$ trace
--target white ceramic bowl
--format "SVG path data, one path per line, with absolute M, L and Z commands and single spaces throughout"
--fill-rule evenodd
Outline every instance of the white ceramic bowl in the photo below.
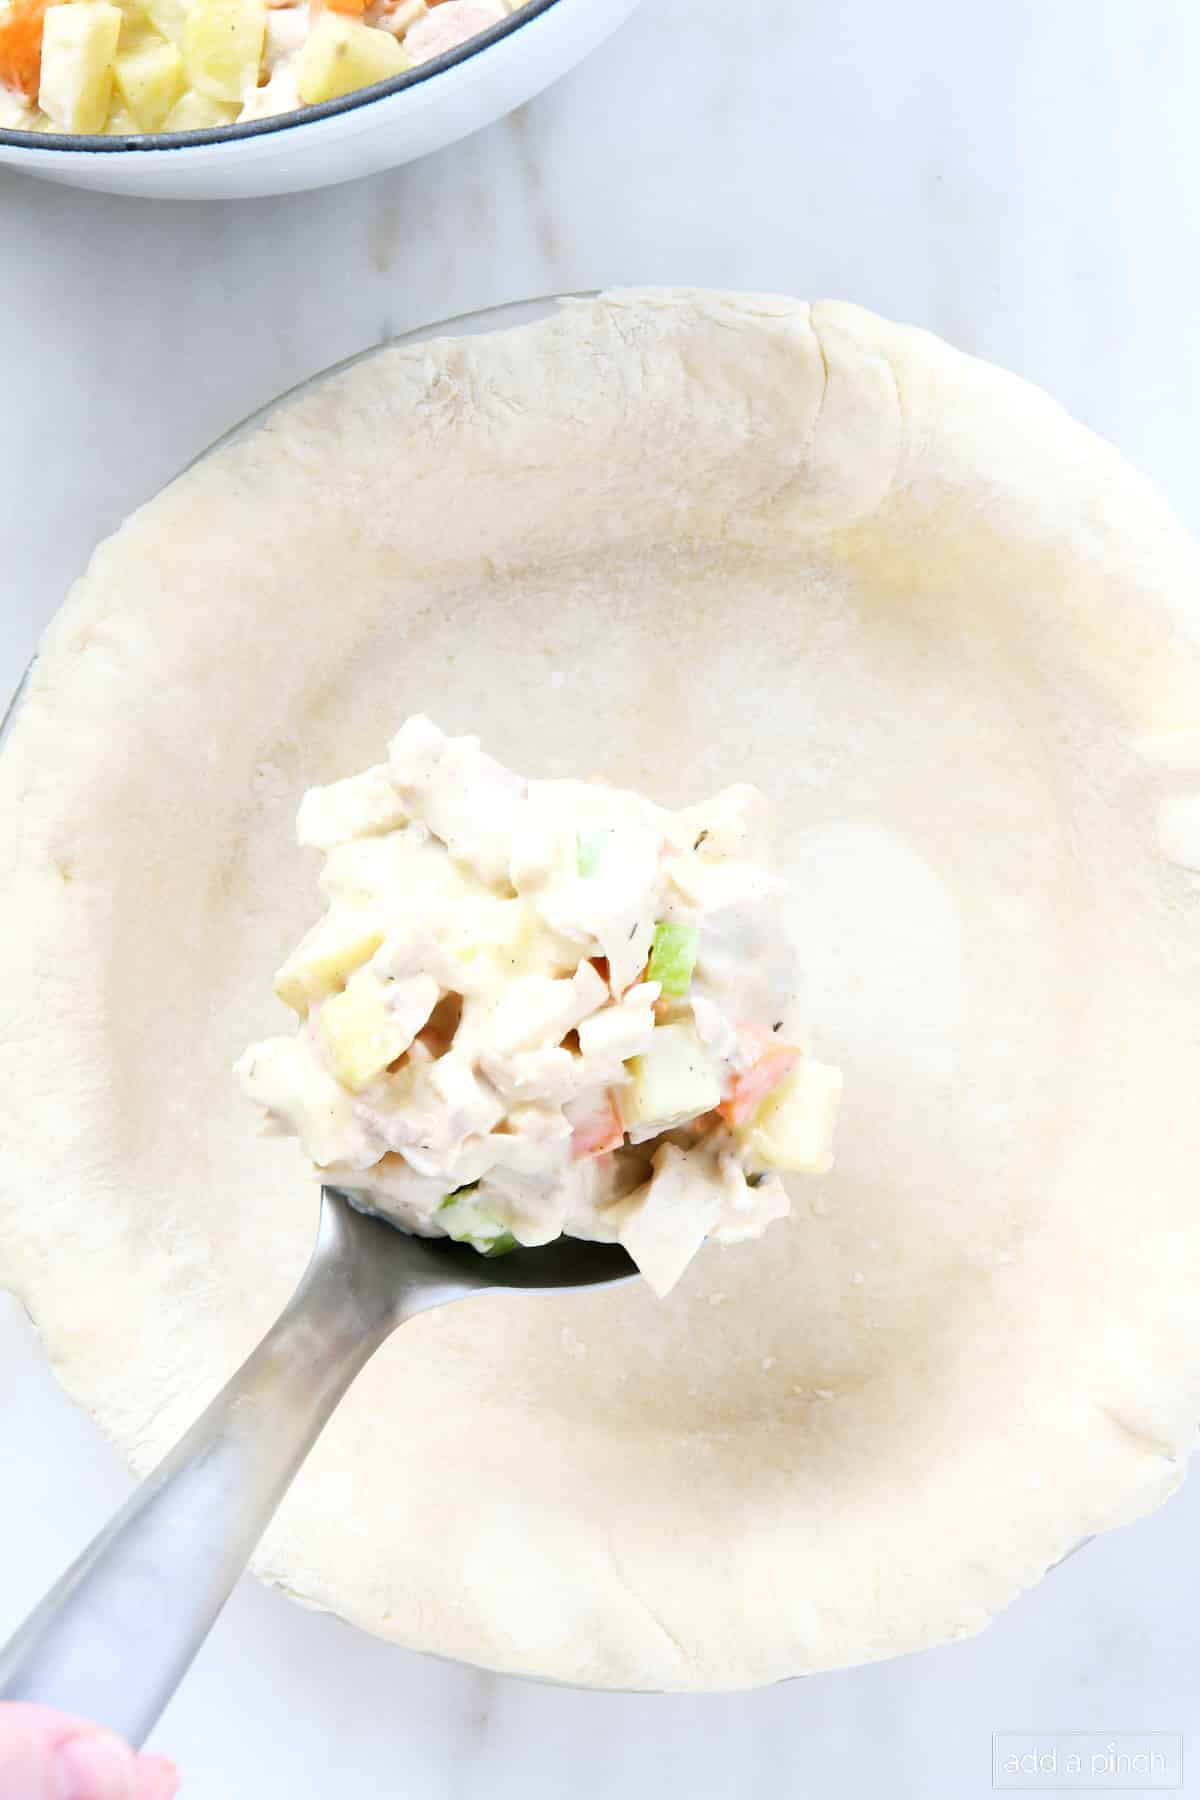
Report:
M 294 114 L 208 130 L 134 138 L 71 136 L 0 130 L 0 162 L 47 180 L 108 192 L 175 199 L 260 197 L 330 185 L 411 161 L 482 128 L 531 98 L 587 55 L 633 11 L 638 0 L 528 0 L 524 9 L 450 53 L 391 80 Z

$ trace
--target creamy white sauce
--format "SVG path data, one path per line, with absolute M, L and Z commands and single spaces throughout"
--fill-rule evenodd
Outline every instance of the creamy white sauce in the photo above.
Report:
M 765 803 L 754 788 L 730 787 L 708 803 L 671 814 L 640 795 L 593 782 L 525 780 L 486 755 L 474 738 L 451 738 L 417 715 L 395 736 L 388 763 L 304 796 L 298 837 L 326 854 L 321 884 L 330 908 L 280 970 L 276 989 L 301 1015 L 299 1034 L 254 1045 L 237 1066 L 244 1089 L 281 1129 L 295 1134 L 324 1178 L 417 1233 L 456 1235 L 489 1252 L 571 1236 L 624 1242 L 657 1292 L 669 1290 L 707 1236 L 730 1241 L 756 1235 L 789 1209 L 780 1170 L 827 1168 L 841 1077 L 785 1042 L 796 984 L 795 959 L 780 918 L 784 887 L 765 867 Z

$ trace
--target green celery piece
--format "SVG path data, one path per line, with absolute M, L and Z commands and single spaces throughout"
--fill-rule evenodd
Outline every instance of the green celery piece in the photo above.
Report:
M 466 1184 L 448 1193 L 439 1205 L 439 1212 L 454 1204 L 463 1194 L 473 1192 L 479 1185 L 479 1181 L 472 1183 Z
M 656 924 L 647 977 L 648 981 L 659 983 L 664 997 L 682 998 L 689 990 L 698 953 L 701 934 L 697 927 L 661 921 Z
M 447 1233 L 454 1241 L 470 1245 L 479 1254 L 489 1258 L 504 1255 L 517 1247 L 517 1241 L 500 1221 L 467 1198 L 479 1186 L 477 1182 L 465 1185 L 447 1195 L 439 1205 L 439 1215 L 450 1209 L 459 1209 L 464 1216 L 447 1222 Z
M 597 876 L 607 858 L 609 843 L 612 834 L 610 830 L 602 830 L 587 838 L 577 837 L 577 871 L 581 877 L 592 878 Z

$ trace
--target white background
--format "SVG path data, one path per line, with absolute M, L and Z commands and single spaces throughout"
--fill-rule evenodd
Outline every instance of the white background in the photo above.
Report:
M 0 172 L 0 683 L 13 684 L 41 628 L 97 540 L 228 425 L 315 370 L 410 326 L 504 300 L 607 284 L 700 283 L 848 298 L 932 329 L 1043 384 L 1157 478 L 1189 523 L 1200 528 L 1193 435 L 1200 412 L 1200 307 L 1195 192 L 1200 179 L 1200 11 L 1191 0 L 839 0 L 652 0 L 598 56 L 521 114 L 427 162 L 353 186 L 275 201 L 170 205 L 76 194 Z M 182 1763 L 189 1800 L 378 1796 L 407 1800 L 561 1800 L 857 1795 L 966 1800 L 989 1793 L 992 1731 L 1189 1731 L 1200 1691 L 1200 1485 L 1157 1515 L 1086 1550 L 971 1644 L 748 1696 L 658 1699 L 572 1693 L 502 1680 L 397 1652 L 244 1583 L 155 1740 Z M 127 1489 L 118 1461 L 59 1393 L 17 1308 L 0 1300 L 0 1636 L 17 1620 Z

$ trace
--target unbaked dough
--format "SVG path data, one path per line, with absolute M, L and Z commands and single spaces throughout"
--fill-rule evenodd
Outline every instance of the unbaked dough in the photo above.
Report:
M 824 1053 L 847 1071 L 840 1162 L 759 1245 L 705 1249 L 666 1303 L 642 1289 L 473 1302 L 412 1321 L 377 1356 L 330 1425 L 263 1543 L 257 1569 L 298 1596 L 397 1641 L 500 1668 L 615 1688 L 723 1689 L 887 1655 L 974 1631 L 1083 1537 L 1150 1509 L 1179 1483 L 1200 1407 L 1200 967 L 1200 664 L 1197 552 L 1148 484 L 1039 392 L 930 338 L 847 306 L 669 291 L 607 296 L 509 334 L 386 350 L 290 401 L 172 485 L 103 545 L 49 633 L 0 771 L 6 841 L 0 969 L 8 1002 L 0 1078 L 0 1274 L 33 1312 L 60 1376 L 141 1471 L 153 1464 L 261 1335 L 297 1280 L 312 1239 L 316 1196 L 277 1144 L 256 1140 L 227 1070 L 243 1044 L 282 1023 L 262 984 L 307 919 L 310 885 L 291 826 L 300 790 L 370 763 L 382 726 L 409 710 L 482 735 L 505 762 L 547 776 L 593 766 L 672 805 L 736 779 L 756 783 L 775 807 Z

